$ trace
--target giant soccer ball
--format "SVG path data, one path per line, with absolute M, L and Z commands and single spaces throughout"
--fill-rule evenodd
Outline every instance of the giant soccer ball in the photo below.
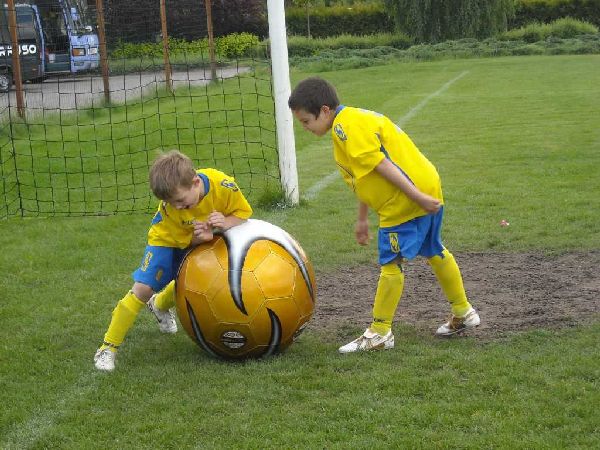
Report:
M 314 271 L 311 264 L 302 248 L 287 232 L 268 222 L 250 219 L 245 223 L 230 229 L 210 242 L 199 245 L 188 253 L 181 264 L 176 281 L 176 300 L 178 317 L 188 335 L 205 351 L 213 356 L 229 359 L 242 359 L 268 356 L 286 349 L 301 332 L 312 317 L 316 295 Z

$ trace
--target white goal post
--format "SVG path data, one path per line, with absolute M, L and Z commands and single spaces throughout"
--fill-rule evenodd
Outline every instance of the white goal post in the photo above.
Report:
M 287 202 L 293 205 L 299 204 L 299 191 L 295 149 L 295 142 L 293 128 L 293 116 L 288 106 L 288 100 L 291 93 L 288 57 L 284 2 L 280 0 L 267 0 L 267 5 L 273 84 L 277 141 L 282 188 Z

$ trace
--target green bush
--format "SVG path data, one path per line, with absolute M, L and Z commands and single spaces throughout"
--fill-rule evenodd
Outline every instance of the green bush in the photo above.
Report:
M 224 58 L 235 58 L 247 56 L 259 45 L 259 39 L 257 36 L 247 33 L 233 33 L 216 39 L 215 45 L 217 54 Z
M 521 28 L 513 29 L 499 35 L 498 38 L 504 40 L 521 40 L 530 43 L 545 40 L 551 37 L 564 38 L 562 39 L 573 38 L 580 35 L 598 33 L 598 27 L 588 22 L 585 22 L 570 18 L 562 18 L 548 24 L 532 23 Z
M 217 56 L 225 59 L 249 56 L 255 53 L 259 43 L 259 38 L 253 34 L 245 33 L 234 33 L 232 34 L 215 38 L 215 49 Z M 140 43 L 119 42 L 110 53 L 110 57 L 116 59 L 149 58 L 158 58 L 163 56 L 163 43 L 162 42 Z M 169 54 L 172 56 L 198 54 L 208 54 L 208 38 L 198 40 L 190 41 L 174 38 L 169 38 L 168 42 L 169 48 Z

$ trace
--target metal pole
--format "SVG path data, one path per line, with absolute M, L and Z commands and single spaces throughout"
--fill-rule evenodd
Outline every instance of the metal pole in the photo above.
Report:
M 290 84 L 284 3 L 280 0 L 268 0 L 268 16 L 274 96 L 279 164 L 281 176 L 281 182 L 287 201 L 294 205 L 299 203 L 299 196 L 298 177 L 296 163 L 295 144 L 293 126 L 293 117 L 287 103 L 291 92 Z
M 160 0 L 161 29 L 162 33 L 163 47 L 163 55 L 164 63 L 165 79 L 166 87 L 169 92 L 173 91 L 171 76 L 171 68 L 169 54 L 168 33 L 167 28 L 166 11 L 166 7 L 165 0 Z
M 211 70 L 211 80 L 216 81 L 216 67 L 215 46 L 213 28 L 212 11 L 212 7 L 211 0 L 205 0 L 205 5 L 207 24 L 208 43 L 210 64 Z
M 100 60 L 103 83 L 104 95 L 106 103 L 110 103 L 110 94 L 109 73 L 106 43 L 105 23 L 104 18 L 103 4 L 102 0 L 96 0 L 96 7 L 99 41 Z
M 22 74 L 21 69 L 19 55 L 19 49 L 17 29 L 16 12 L 14 0 L 7 0 L 9 25 L 11 39 L 12 53 L 12 66 L 13 78 L 15 85 L 16 93 L 17 111 L 20 117 L 24 118 L 25 114 L 23 94 Z

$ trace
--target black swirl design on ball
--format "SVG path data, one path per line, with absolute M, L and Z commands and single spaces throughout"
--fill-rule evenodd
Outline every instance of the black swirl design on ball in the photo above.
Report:
M 247 315 L 247 311 L 244 304 L 241 286 L 242 269 L 249 249 L 253 242 L 263 239 L 271 241 L 283 247 L 293 258 L 298 265 L 311 297 L 314 302 L 314 288 L 310 279 L 307 268 L 302 258 L 295 242 L 287 232 L 280 228 L 268 222 L 253 219 L 249 219 L 245 223 L 231 228 L 223 234 L 228 251 L 228 257 L 229 269 L 228 274 L 229 286 L 232 297 L 236 306 L 243 314 Z

